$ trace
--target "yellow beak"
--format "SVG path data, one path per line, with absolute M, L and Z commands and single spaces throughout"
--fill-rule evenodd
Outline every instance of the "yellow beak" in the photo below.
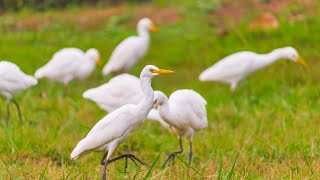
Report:
M 96 61 L 96 63 L 98 66 L 102 66 L 103 64 L 103 63 L 99 57 Z
M 158 69 L 159 70 L 153 69 L 149 70 L 153 73 L 156 73 L 161 75 L 166 74 L 175 74 L 175 72 L 170 70 Z
M 149 28 L 149 30 L 155 32 L 159 32 L 159 30 L 153 23 Z
M 298 57 L 297 60 L 298 63 L 301 64 L 306 68 L 308 67 L 307 63 L 300 57 Z
M 156 99 L 153 103 L 152 107 L 155 108 L 156 108 L 156 105 L 157 101 Z

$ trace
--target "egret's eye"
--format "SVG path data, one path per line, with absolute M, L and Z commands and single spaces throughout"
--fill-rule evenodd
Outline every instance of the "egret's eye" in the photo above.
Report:
M 153 73 L 155 73 L 155 69 L 150 68 L 149 71 Z

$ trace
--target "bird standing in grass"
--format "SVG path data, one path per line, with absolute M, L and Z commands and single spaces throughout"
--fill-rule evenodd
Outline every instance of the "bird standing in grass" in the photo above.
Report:
M 52 59 L 44 66 L 36 71 L 35 76 L 38 79 L 43 78 L 47 78 L 50 80 L 60 82 L 64 84 L 64 93 L 66 93 L 68 83 L 72 80 L 77 79 L 81 80 L 87 78 L 92 72 L 95 68 L 97 64 L 102 66 L 99 53 L 96 49 L 92 48 L 86 51 L 85 53 L 81 50 L 77 48 L 64 48 L 53 55 Z
M 148 50 L 150 38 L 149 31 L 158 31 L 157 27 L 155 26 L 151 20 L 147 18 L 144 18 L 139 21 L 137 26 L 138 36 L 132 36 L 127 38 L 120 43 L 115 49 L 112 53 L 110 58 L 106 65 L 104 66 L 103 71 L 103 75 L 107 75 L 111 73 L 117 74 L 121 73 L 126 72 L 133 66 L 135 65 L 140 58 L 142 58 L 147 51 Z
M 140 85 L 144 96 L 137 105 L 131 104 L 127 104 L 117 109 L 106 116 L 97 123 L 91 130 L 85 138 L 80 141 L 74 149 L 71 154 L 71 159 L 77 159 L 80 157 L 93 151 L 106 151 L 101 160 L 100 164 L 104 166 L 102 172 L 102 179 L 106 179 L 106 170 L 107 164 L 126 157 L 126 161 L 125 170 L 127 166 L 127 159 L 130 159 L 136 164 L 135 160 L 144 165 L 146 164 L 140 160 L 132 154 L 124 154 L 118 157 L 111 159 L 110 158 L 117 146 L 125 140 L 143 121 L 147 116 L 152 107 L 154 100 L 154 94 L 153 90 L 151 86 L 151 79 L 157 75 L 166 74 L 173 74 L 174 72 L 169 70 L 165 70 L 159 69 L 155 66 L 151 65 L 147 65 L 142 71 L 140 75 Z
M 276 49 L 271 52 L 267 54 L 258 54 L 253 52 L 245 51 L 236 53 L 228 56 L 219 61 L 211 67 L 202 72 L 199 77 L 199 81 L 216 81 L 225 83 L 230 84 L 230 90 L 233 92 L 236 88 L 239 82 L 244 79 L 250 74 L 271 64 L 280 59 L 287 59 L 301 64 L 306 67 L 308 66 L 301 57 L 300 57 L 295 49 L 291 47 L 285 47 L 283 48 Z
M 113 111 L 126 104 L 138 104 L 144 96 L 143 92 L 141 91 L 140 82 L 139 78 L 135 76 L 125 73 L 120 75 L 116 76 L 111 79 L 106 83 L 98 87 L 90 89 L 84 92 L 83 95 L 84 98 L 93 101 L 102 109 L 109 113 Z M 160 122 L 165 128 L 169 128 L 169 125 L 163 121 L 159 114 L 159 112 L 155 109 L 151 109 L 148 115 L 147 119 Z
M 14 94 L 18 93 L 28 88 L 37 84 L 37 79 L 36 79 L 32 76 L 27 75 L 21 71 L 19 67 L 15 64 L 7 61 L 1 61 L 0 64 L 0 95 L 6 99 L 7 112 L 6 123 L 7 124 L 8 124 L 10 117 L 10 109 L 9 105 L 11 100 L 16 106 L 20 120 L 21 122 L 22 120 L 21 113 L 19 105 L 15 99 L 13 98 Z
M 177 135 L 179 139 L 180 145 L 180 150 L 175 152 L 171 153 L 168 158 L 164 164 L 164 166 L 168 163 L 169 166 L 171 162 L 174 163 L 175 155 L 179 154 L 183 152 L 182 139 L 180 138 L 185 138 L 189 139 L 190 143 L 190 148 L 188 166 L 188 171 L 192 158 L 192 141 L 195 131 L 197 131 L 207 127 L 208 124 L 207 119 L 206 110 L 206 106 L 207 102 L 201 95 L 196 92 L 192 90 L 182 89 L 184 90 L 178 90 L 172 93 L 169 99 L 167 97 L 163 92 L 159 91 L 154 91 L 155 106 L 158 108 L 160 115 L 165 122 L 169 124 L 172 130 L 173 134 Z

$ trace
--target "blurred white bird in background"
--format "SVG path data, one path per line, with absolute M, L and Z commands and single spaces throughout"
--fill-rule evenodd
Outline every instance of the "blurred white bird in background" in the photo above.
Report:
M 7 111 L 6 124 L 8 124 L 10 117 L 10 109 L 9 105 L 11 100 L 15 105 L 17 109 L 20 120 L 21 121 L 22 120 L 21 113 L 19 105 L 13 96 L 17 93 L 18 93 L 28 88 L 37 84 L 37 79 L 36 79 L 32 76 L 28 75 L 21 71 L 19 67 L 15 64 L 7 61 L 1 61 L 0 64 L 0 94 L 3 98 L 7 99 L 6 100 Z
M 82 80 L 88 77 L 92 73 L 96 66 L 96 64 L 101 65 L 102 64 L 98 50 L 92 48 L 86 51 L 85 53 L 81 50 L 77 48 L 64 48 L 53 55 L 52 59 L 44 66 L 40 68 L 36 71 L 35 76 L 38 79 L 43 78 L 47 78 L 50 80 L 60 82 L 64 84 L 65 90 L 64 92 L 66 93 L 66 89 L 68 84 L 71 80 L 78 79 Z
M 110 73 L 118 74 L 120 73 L 127 72 L 132 66 L 136 64 L 138 60 L 144 56 L 148 49 L 149 45 L 150 38 L 149 31 L 158 31 L 157 27 L 155 26 L 151 20 L 147 18 L 143 18 L 138 22 L 137 27 L 138 36 L 132 36 L 127 38 L 120 43 L 115 49 L 112 53 L 110 58 L 106 65 L 104 66 L 103 71 L 103 75 L 107 75 Z
M 131 159 L 136 165 L 135 159 L 143 165 L 146 164 L 140 160 L 132 154 L 124 154 L 118 157 L 111 159 L 110 158 L 117 146 L 125 140 L 143 121 L 147 116 L 153 105 L 154 99 L 154 94 L 153 90 L 151 86 L 151 79 L 157 75 L 166 74 L 172 74 L 175 72 L 168 70 L 163 70 L 159 69 L 155 66 L 151 65 L 147 65 L 142 71 L 140 75 L 140 85 L 143 92 L 143 97 L 137 105 L 131 104 L 127 104 L 117 109 L 106 116 L 97 123 L 91 130 L 85 138 L 80 141 L 74 149 L 71 154 L 71 159 L 76 159 L 80 157 L 93 151 L 106 151 L 103 157 L 99 163 L 104 166 L 102 173 L 102 178 L 106 180 L 106 168 L 107 164 L 126 157 L 126 163 L 125 170 L 127 166 L 127 158 Z
M 286 47 L 282 48 L 276 49 L 271 52 L 267 54 L 258 54 L 253 52 L 245 51 L 236 53 L 228 56 L 219 61 L 212 66 L 201 73 L 199 77 L 199 81 L 216 81 L 224 83 L 230 84 L 230 90 L 233 92 L 236 88 L 239 82 L 244 79 L 253 72 L 263 68 L 271 64 L 280 59 L 287 59 L 301 64 L 306 67 L 308 66 L 301 57 L 300 57 L 295 49 L 291 47 Z
M 167 165 L 167 162 L 169 166 L 172 160 L 173 165 L 175 156 L 183 152 L 182 139 L 180 138 L 185 138 L 189 139 L 190 143 L 190 148 L 188 166 L 188 171 L 192 158 L 192 141 L 195 131 L 197 131 L 207 127 L 208 123 L 207 121 L 206 106 L 207 102 L 200 94 L 192 90 L 184 89 L 182 90 L 178 90 L 172 93 L 169 98 L 161 91 L 155 91 L 154 94 L 155 106 L 158 108 L 160 115 L 165 122 L 169 124 L 171 128 L 173 133 L 178 136 L 180 143 L 180 150 L 176 152 L 171 153 L 166 161 L 163 166 Z
M 116 76 L 111 79 L 106 83 L 98 87 L 90 89 L 84 92 L 82 96 L 86 99 L 88 99 L 94 102 L 102 109 L 109 113 L 115 110 L 124 105 L 129 104 L 138 104 L 144 96 L 143 92 L 140 86 L 140 80 L 136 76 L 124 73 L 120 75 Z M 165 128 L 169 128 L 169 125 L 160 118 L 159 112 L 155 109 L 151 109 L 148 115 L 147 119 L 160 122 Z

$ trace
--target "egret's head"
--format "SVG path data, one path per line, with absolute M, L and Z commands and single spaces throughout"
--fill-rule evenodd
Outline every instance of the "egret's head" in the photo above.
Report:
M 157 27 L 154 24 L 149 18 L 143 18 L 141 19 L 140 19 L 137 26 L 138 30 L 139 31 L 144 30 L 156 32 L 159 31 Z
M 281 48 L 282 51 L 285 57 L 286 58 L 293 61 L 303 65 L 305 67 L 307 67 L 307 65 L 305 61 L 301 58 L 296 50 L 297 49 L 295 49 L 292 47 L 284 47 L 286 48 Z
M 91 59 L 98 65 L 101 66 L 102 64 L 102 62 L 100 58 L 100 55 L 97 49 L 93 48 L 91 48 L 86 51 L 86 55 Z
M 154 108 L 158 108 L 159 106 L 163 105 L 163 103 L 167 101 L 167 97 L 163 92 L 159 91 L 154 91 L 154 101 L 153 106 Z
M 171 74 L 175 74 L 175 72 L 170 70 L 168 70 L 160 69 L 153 65 L 149 65 L 145 66 L 140 75 L 140 78 L 147 77 L 153 77 L 158 75 Z

